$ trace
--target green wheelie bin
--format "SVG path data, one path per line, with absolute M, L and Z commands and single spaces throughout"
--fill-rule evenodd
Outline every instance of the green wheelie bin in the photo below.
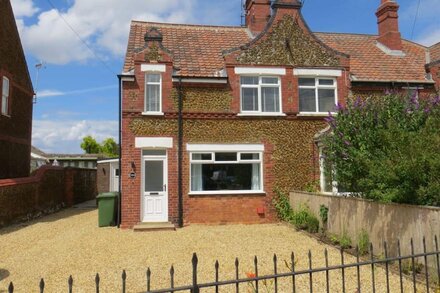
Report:
M 102 193 L 97 196 L 98 208 L 98 223 L 99 227 L 115 226 L 116 222 L 116 217 L 119 194 L 118 192 L 108 192 L 106 193 Z

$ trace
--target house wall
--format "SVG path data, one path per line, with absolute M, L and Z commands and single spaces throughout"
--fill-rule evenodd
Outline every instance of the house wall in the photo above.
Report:
M 0 47 L 0 93 L 2 89 L 2 81 L 4 75 L 10 80 L 10 116 L 0 115 L 0 179 L 7 178 L 13 178 L 29 176 L 30 168 L 31 133 L 32 123 L 32 105 L 33 91 L 29 76 L 27 67 L 12 10 L 9 0 L 1 0 L 0 5 Z
M 32 177 L 0 180 L 0 227 L 16 222 L 30 219 L 40 216 L 44 214 L 51 213 L 63 207 L 69 206 L 95 198 L 96 194 L 96 171 L 87 169 L 65 168 L 49 166 L 41 166 Z
M 387 241 L 388 251 L 390 256 L 397 256 L 397 240 L 400 240 L 403 255 L 409 255 L 411 238 L 414 240 L 415 253 L 419 253 L 423 251 L 423 245 L 422 238 L 426 237 L 426 245 L 427 251 L 435 251 L 435 234 L 439 238 L 440 224 L 440 208 L 408 205 L 404 204 L 385 204 L 356 198 L 300 192 L 290 192 L 290 203 L 293 208 L 298 208 L 299 205 L 306 204 L 321 222 L 322 227 L 322 222 L 319 216 L 320 206 L 325 205 L 328 209 L 328 222 L 326 228 L 330 234 L 334 234 L 341 235 L 345 233 L 350 237 L 354 246 L 358 241 L 359 234 L 363 229 L 368 233 L 370 242 L 373 244 L 376 256 L 383 253 L 384 241 Z M 435 265 L 434 259 L 430 257 L 431 265 L 434 269 Z
M 110 163 L 98 163 L 97 168 L 97 191 L 98 193 L 109 192 L 110 190 L 110 180 L 111 172 Z

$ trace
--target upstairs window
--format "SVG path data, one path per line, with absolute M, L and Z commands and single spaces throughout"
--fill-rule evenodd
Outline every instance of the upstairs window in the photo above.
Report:
M 10 83 L 8 78 L 4 77 L 2 79 L 2 88 L 1 107 L 1 114 L 5 115 L 9 115 L 9 110 L 10 90 Z
M 337 101 L 337 94 L 336 79 L 332 78 L 327 78 L 299 77 L 299 111 L 303 113 L 321 113 L 334 112 Z
M 241 76 L 240 80 L 241 88 L 241 113 L 281 113 L 281 90 L 279 77 L 261 76 Z
M 147 73 L 145 76 L 145 112 L 153 114 L 162 112 L 162 79 L 161 74 L 155 73 Z

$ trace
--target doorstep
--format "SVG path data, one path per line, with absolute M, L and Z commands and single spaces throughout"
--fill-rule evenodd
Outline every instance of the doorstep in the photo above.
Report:
M 155 231 L 174 231 L 176 230 L 175 225 L 170 222 L 160 222 L 156 223 L 139 223 L 133 227 L 133 230 L 136 232 Z

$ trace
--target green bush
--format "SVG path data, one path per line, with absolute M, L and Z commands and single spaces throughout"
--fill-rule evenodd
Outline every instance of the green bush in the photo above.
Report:
M 304 230 L 306 230 L 311 233 L 317 233 L 319 230 L 319 221 L 316 216 L 313 215 L 308 206 L 303 204 L 304 205 L 300 205 L 298 209 L 293 211 L 291 221 L 292 224 L 299 229 Z
M 273 200 L 273 204 L 277 213 L 278 218 L 283 221 L 289 222 L 292 219 L 293 211 L 290 205 L 289 198 L 287 195 L 278 190 L 275 190 L 275 196 Z
M 352 241 L 348 234 L 344 231 L 344 232 L 341 236 L 339 240 L 339 245 L 340 243 L 341 248 L 345 249 L 353 247 L 352 246 Z
M 383 202 L 392 202 L 422 205 L 440 206 L 440 97 L 434 98 L 418 98 L 414 96 L 391 94 L 387 94 L 381 97 L 358 98 L 348 102 L 346 107 L 338 106 L 337 115 L 328 117 L 327 121 L 332 131 L 323 138 L 323 157 L 329 166 L 327 176 L 332 177 L 344 191 L 348 191 L 361 197 Z
M 368 233 L 366 230 L 362 229 L 359 234 L 358 237 L 358 244 L 359 254 L 361 255 L 365 255 L 369 252 L 369 248 L 370 242 Z

